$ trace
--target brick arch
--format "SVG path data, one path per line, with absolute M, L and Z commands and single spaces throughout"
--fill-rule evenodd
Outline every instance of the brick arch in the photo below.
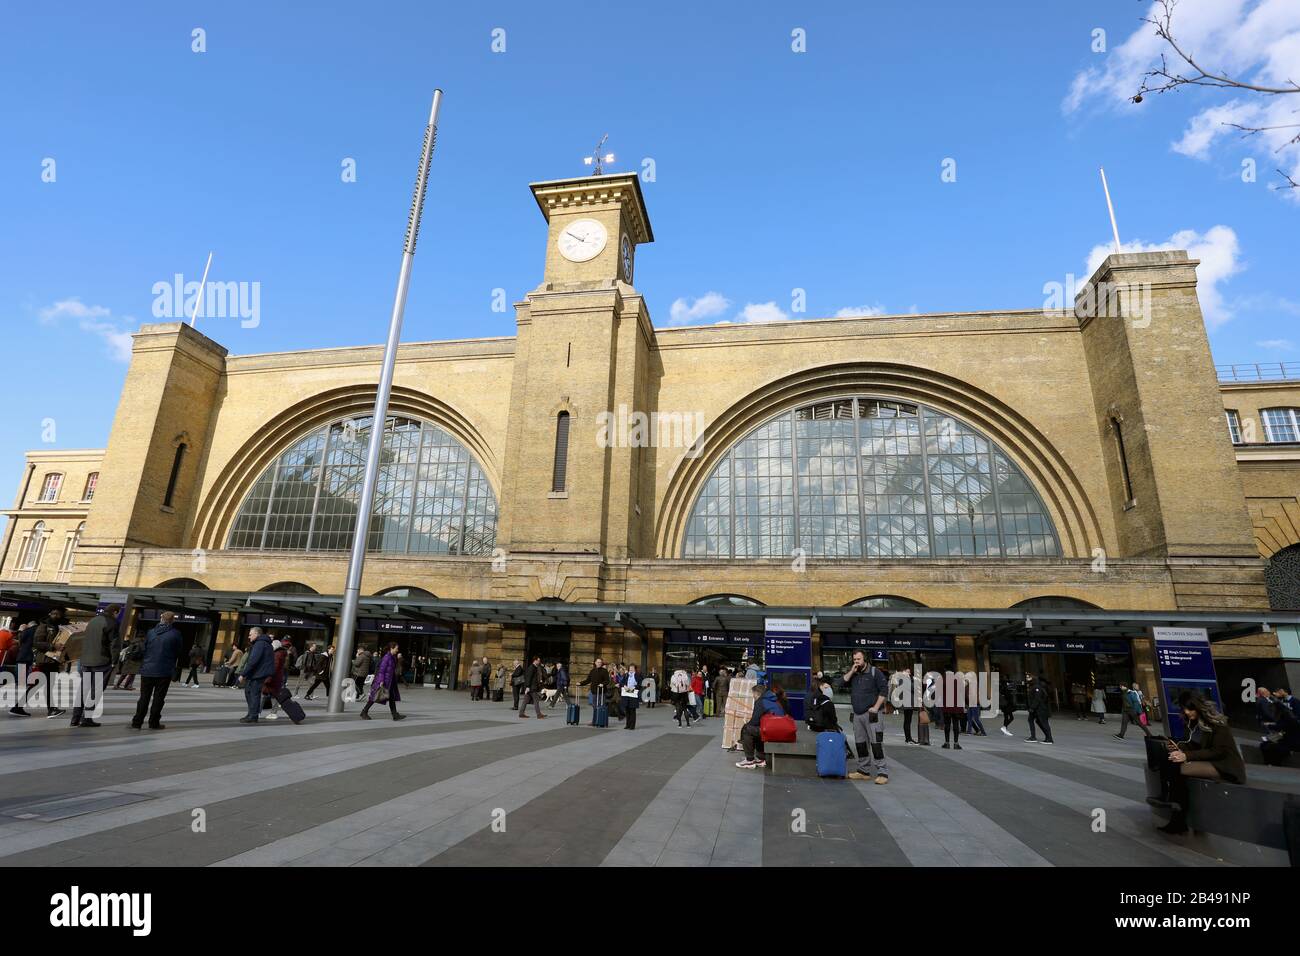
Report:
M 1261 557 L 1267 559 L 1286 548 L 1300 544 L 1300 499 L 1255 500 L 1247 501 L 1253 528 L 1254 537 Z
M 890 363 L 851 363 L 815 366 L 771 381 L 741 398 L 710 423 L 696 443 L 697 455 L 684 454 L 676 463 L 657 516 L 655 535 L 657 557 L 680 558 L 689 516 L 703 484 L 721 459 L 748 433 L 782 412 L 816 402 L 854 395 L 919 403 L 968 423 L 1000 448 L 1035 487 L 1055 526 L 1064 558 L 1090 558 L 1103 539 L 1096 512 L 1071 468 L 1062 455 L 1028 419 L 1003 402 L 971 383 L 920 367 Z
M 375 385 L 354 385 L 322 392 L 279 413 L 254 434 L 225 465 L 196 515 L 196 546 L 210 550 L 222 549 L 240 507 L 254 483 L 279 454 L 304 435 L 344 418 L 369 416 L 373 413 L 376 391 Z M 387 415 L 424 420 L 441 427 L 467 448 L 482 469 L 500 503 L 501 480 L 496 457 L 481 434 L 458 409 L 429 395 L 408 388 L 393 386 Z

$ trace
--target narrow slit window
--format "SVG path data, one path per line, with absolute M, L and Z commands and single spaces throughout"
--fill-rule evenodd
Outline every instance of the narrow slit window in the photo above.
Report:
M 163 507 L 172 507 L 181 466 L 187 446 L 183 442 L 177 446 L 164 500 Z
M 562 492 L 566 491 L 567 467 L 567 457 L 569 437 L 570 416 L 567 412 L 560 412 L 557 418 L 555 448 L 553 468 L 552 492 Z
M 1115 435 L 1117 449 L 1122 475 L 1126 505 L 1133 505 L 1135 501 L 1126 449 L 1120 421 L 1116 418 L 1111 418 L 1111 425 Z

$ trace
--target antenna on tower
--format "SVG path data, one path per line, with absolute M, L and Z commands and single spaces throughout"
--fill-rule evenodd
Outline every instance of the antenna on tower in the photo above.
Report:
M 1116 223 L 1115 215 L 1108 187 L 1104 168 L 1100 168 L 1100 174 L 1112 228 L 1115 248 L 1115 253 L 1118 254 L 1122 251 L 1120 239 Z
M 592 154 L 583 158 L 584 165 L 594 166 L 592 176 L 598 176 L 603 174 L 603 164 L 613 163 L 615 159 L 615 155 L 611 152 L 602 155 L 601 150 L 608 138 L 608 134 L 605 134 L 597 144 Z

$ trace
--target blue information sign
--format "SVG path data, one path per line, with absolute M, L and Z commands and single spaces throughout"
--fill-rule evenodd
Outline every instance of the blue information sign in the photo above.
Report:
M 1169 733 L 1172 738 L 1180 740 L 1186 736 L 1186 727 L 1177 701 L 1181 693 L 1188 690 L 1196 691 L 1209 700 L 1222 712 L 1222 704 L 1219 694 L 1216 674 L 1207 631 L 1202 628 L 1154 627 L 1153 632 L 1157 670 Z
M 802 721 L 805 711 L 804 704 L 811 675 L 811 623 L 809 619 L 791 619 L 765 618 L 764 625 L 765 668 L 770 681 L 781 686 L 786 692 L 792 717 Z

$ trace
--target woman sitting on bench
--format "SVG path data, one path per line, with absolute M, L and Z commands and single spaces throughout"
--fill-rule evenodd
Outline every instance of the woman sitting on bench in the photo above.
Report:
M 1226 718 L 1199 694 L 1184 690 L 1179 699 L 1188 738 L 1180 743 L 1167 740 L 1168 760 L 1161 765 L 1162 788 L 1167 801 L 1175 806 L 1169 823 L 1157 829 L 1170 834 L 1183 834 L 1187 832 L 1187 814 L 1189 795 L 1188 778 L 1216 780 L 1243 785 L 1246 779 L 1245 765 Z

